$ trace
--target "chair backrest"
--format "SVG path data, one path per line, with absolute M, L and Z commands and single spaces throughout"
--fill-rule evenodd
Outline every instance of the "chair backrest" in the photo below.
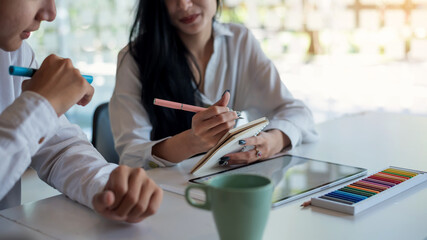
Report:
M 92 143 L 94 146 L 108 162 L 119 163 L 119 157 L 114 147 L 114 141 L 110 124 L 109 114 L 108 107 L 108 103 L 103 103 L 96 108 L 93 119 Z

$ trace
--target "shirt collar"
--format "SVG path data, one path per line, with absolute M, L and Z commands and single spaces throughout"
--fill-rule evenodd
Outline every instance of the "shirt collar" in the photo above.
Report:
M 213 24 L 213 32 L 214 38 L 216 38 L 222 36 L 233 36 L 233 32 L 231 31 L 227 25 L 220 23 L 216 21 L 214 21 Z

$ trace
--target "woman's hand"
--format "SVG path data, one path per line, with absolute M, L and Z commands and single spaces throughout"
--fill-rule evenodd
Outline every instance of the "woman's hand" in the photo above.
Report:
M 221 138 L 228 131 L 234 127 L 236 118 L 238 119 L 236 112 L 231 111 L 226 107 L 230 99 L 230 94 L 227 90 L 220 100 L 212 106 L 205 110 L 194 115 L 192 121 L 192 128 L 156 144 L 152 147 L 152 154 L 163 159 L 176 163 L 180 162 L 197 154 L 205 152 L 212 148 Z
M 282 132 L 276 129 L 275 129 L 264 132 L 261 132 L 256 136 L 241 140 L 239 143 L 243 146 L 254 146 L 254 149 L 248 151 L 229 154 L 225 155 L 222 159 L 223 161 L 228 162 L 228 165 L 243 164 L 248 164 L 252 162 L 265 159 L 270 157 L 279 152 L 290 144 L 290 138 Z
M 192 127 L 190 131 L 192 136 L 192 140 L 191 145 L 195 152 L 199 153 L 207 151 L 215 145 L 226 132 L 233 128 L 235 124 L 235 120 L 238 119 L 236 112 L 232 111 L 227 107 L 226 107 L 230 99 L 230 93 L 226 91 L 220 100 L 212 106 L 206 110 L 195 114 L 192 120 Z

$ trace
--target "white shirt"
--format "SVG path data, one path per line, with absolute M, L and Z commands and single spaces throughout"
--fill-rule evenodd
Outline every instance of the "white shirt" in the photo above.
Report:
M 6 52 L 0 49 L 0 198 L 3 204 L 0 209 L 20 204 L 20 202 L 11 202 L 6 199 L 15 199 L 20 193 L 14 191 L 20 188 L 12 188 L 20 179 L 25 170 L 30 166 L 36 170 L 40 178 L 72 199 L 90 207 L 93 196 L 102 190 L 106 183 L 110 173 L 117 165 L 107 163 L 99 153 L 93 147 L 79 127 L 69 123 L 67 119 L 63 116 L 59 118 L 51 105 L 45 98 L 34 92 L 27 91 L 21 94 L 21 85 L 24 78 L 8 75 L 8 67 L 12 65 L 31 67 L 37 67 L 33 52 L 29 46 L 24 42 L 19 50 L 12 52 Z
M 231 99 L 228 106 L 234 110 L 247 112 L 250 120 L 265 116 L 269 119 L 270 123 L 265 129 L 279 129 L 290 138 L 292 148 L 303 142 L 311 142 L 317 140 L 317 136 L 312 115 L 309 109 L 300 101 L 295 99 L 283 83 L 272 61 L 265 56 L 258 42 L 246 27 L 235 24 L 229 24 L 213 23 L 214 51 L 208 63 L 205 74 L 203 89 L 200 93 L 204 104 L 210 105 L 218 101 L 225 90 L 230 89 Z M 145 168 L 149 168 L 157 165 L 162 166 L 168 166 L 173 164 L 152 155 L 152 146 L 161 141 L 166 140 L 150 141 L 150 135 L 152 128 L 149 118 L 141 102 L 141 84 L 139 78 L 138 68 L 133 58 L 126 47 L 119 53 L 115 88 L 110 103 L 110 117 L 116 149 L 120 156 L 120 162 L 134 167 L 141 166 Z

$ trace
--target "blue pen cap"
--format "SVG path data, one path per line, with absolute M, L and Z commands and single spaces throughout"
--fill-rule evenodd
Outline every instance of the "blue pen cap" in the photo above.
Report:
M 35 72 L 35 70 L 30 68 L 21 67 L 15 66 L 10 66 L 9 69 L 9 74 L 12 75 L 19 76 L 23 76 L 32 77 Z
M 82 75 L 82 77 L 86 79 L 89 84 L 92 84 L 93 80 L 93 76 L 87 75 Z

